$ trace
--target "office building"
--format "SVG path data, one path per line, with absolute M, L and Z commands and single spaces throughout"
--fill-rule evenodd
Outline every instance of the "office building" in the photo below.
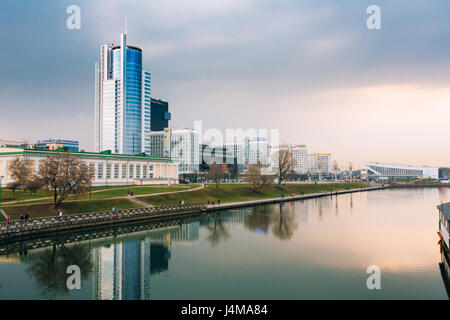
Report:
M 127 34 L 121 34 L 120 45 L 105 44 L 101 46 L 100 59 L 95 65 L 95 150 L 99 152 L 109 150 L 113 153 L 133 155 L 144 152 L 150 154 L 150 146 L 149 135 L 151 128 L 151 72 L 142 68 L 142 49 L 127 44 Z
M 176 129 L 168 128 L 163 131 L 151 132 L 149 136 L 151 143 L 151 156 L 160 156 L 169 157 L 178 162 L 179 166 L 178 169 L 180 174 L 193 173 L 198 172 L 201 159 L 199 140 L 199 132 L 193 129 Z
M 32 143 L 30 143 L 26 141 L 22 141 L 4 140 L 0 139 L 0 148 L 17 148 L 30 149 L 34 149 L 36 145 Z
M 295 145 L 290 148 L 292 169 L 296 174 L 306 174 L 308 171 L 308 161 L 307 146 L 305 145 Z
M 80 142 L 71 140 L 53 139 L 50 139 L 46 140 L 40 140 L 36 142 L 35 147 L 34 149 L 41 150 L 61 150 L 73 152 L 78 152 L 79 150 L 79 143 Z
M 169 128 L 169 122 L 171 119 L 171 114 L 168 108 L 168 102 L 161 100 L 151 98 L 151 131 L 162 131 L 167 128 Z
M 319 174 L 330 173 L 333 171 L 332 167 L 331 154 L 327 153 L 314 153 L 308 155 L 308 169 L 309 173 L 314 174 Z
M 233 152 L 226 147 L 220 146 L 215 147 L 203 144 L 201 147 L 201 157 L 200 172 L 208 172 L 211 164 L 215 163 L 218 165 L 222 165 L 224 172 L 231 174 L 238 174 L 238 164 L 236 156 L 235 158 Z
M 366 162 L 365 167 L 367 170 L 367 174 L 368 178 L 378 178 L 382 177 L 389 178 L 429 178 L 438 179 L 439 175 L 439 168 L 432 167 L 418 166 L 405 165 L 401 164 L 385 163 L 371 162 Z
M 255 137 L 250 139 L 248 143 L 248 165 L 258 165 L 262 167 L 270 167 L 271 160 L 267 138 L 263 137 Z
M 237 169 L 237 173 L 241 173 L 244 171 L 246 162 L 245 159 L 245 144 L 234 143 L 230 143 L 225 146 L 227 154 L 228 154 L 232 155 L 233 161 L 236 159 L 237 166 L 236 171 Z

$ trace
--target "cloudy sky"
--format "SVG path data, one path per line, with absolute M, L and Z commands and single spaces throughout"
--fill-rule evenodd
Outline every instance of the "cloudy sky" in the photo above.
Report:
M 346 168 L 351 160 L 358 168 L 365 160 L 417 164 L 450 166 L 450 18 L 450 2 L 446 0 L 369 0 L 291 0 L 160 0 L 55 1 L 3 0 L 0 4 L 1 51 L 0 94 L 0 138 L 33 140 L 45 138 L 79 139 L 84 150 L 94 150 L 94 63 L 98 58 L 100 45 L 104 43 L 118 43 L 120 34 L 124 29 L 124 17 L 128 16 L 128 43 L 143 48 L 144 65 L 152 71 L 152 92 L 154 97 L 169 100 L 173 127 L 193 127 L 194 121 L 202 119 L 205 128 L 280 129 L 281 140 L 296 144 L 307 144 L 310 152 L 331 152 L 341 167 Z M 81 8 L 81 30 L 66 29 L 67 6 L 75 4 Z M 381 30 L 367 30 L 367 6 L 377 4 L 381 9 Z

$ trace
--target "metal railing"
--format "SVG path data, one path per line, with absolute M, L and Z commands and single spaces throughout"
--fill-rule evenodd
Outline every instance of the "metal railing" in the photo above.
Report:
M 4 238 L 13 237 L 16 235 L 55 230 L 61 230 L 93 225 L 123 222 L 134 220 L 138 220 L 146 218 L 157 217 L 163 218 L 166 215 L 173 215 L 198 211 L 200 212 L 207 207 L 205 204 L 199 203 L 197 204 L 190 204 L 168 205 L 146 208 L 131 209 L 114 211 L 90 213 L 81 214 L 58 217 L 38 218 L 26 221 L 20 221 L 4 222 L 0 223 L 0 239 Z

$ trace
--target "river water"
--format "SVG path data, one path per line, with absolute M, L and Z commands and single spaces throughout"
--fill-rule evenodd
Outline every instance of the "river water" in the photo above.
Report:
M 195 221 L 173 226 L 32 250 L 0 257 L 0 299 L 448 299 L 440 266 L 442 258 L 438 244 L 438 212 L 435 205 L 450 200 L 450 189 L 430 188 L 382 190 L 231 210 L 205 216 Z M 369 290 L 367 286 L 367 268 L 374 265 L 380 268 L 380 289 Z M 67 289 L 68 265 L 80 266 L 80 289 Z

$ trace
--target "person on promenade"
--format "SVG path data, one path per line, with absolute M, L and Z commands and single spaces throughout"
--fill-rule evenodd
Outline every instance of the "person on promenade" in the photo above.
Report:
M 24 215 L 22 214 L 21 213 L 20 220 L 21 224 L 22 224 L 24 219 Z
M 28 222 L 29 216 L 26 212 L 24 219 L 25 217 L 25 222 Z
M 117 209 L 115 208 L 117 207 L 113 207 L 112 209 L 112 213 L 113 211 L 115 213 Z
M 220 199 L 218 199 L 218 205 L 220 205 Z
M 9 215 L 8 214 L 7 219 L 8 224 L 10 224 L 11 220 L 11 216 Z

